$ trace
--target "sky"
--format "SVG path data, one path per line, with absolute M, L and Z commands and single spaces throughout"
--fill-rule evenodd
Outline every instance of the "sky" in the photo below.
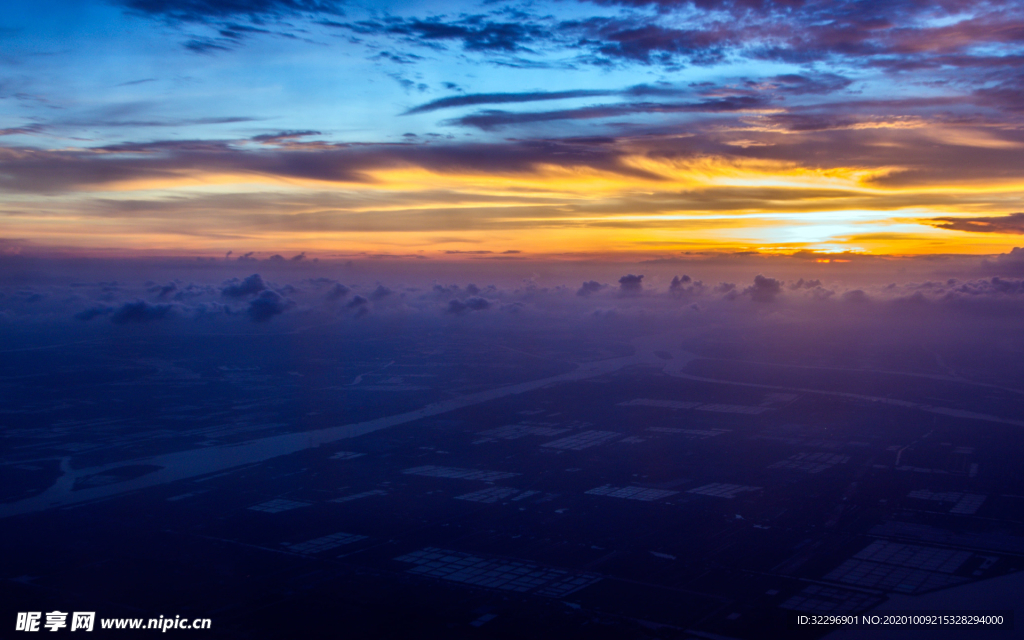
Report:
M 456 260 L 484 256 L 499 260 L 633 260 L 721 254 L 1011 255 L 1024 233 L 1024 4 L 980 1 L 626 0 L 531 2 L 338 2 L 331 0 L 42 0 L 7 4 L 0 21 L 0 252 L 12 254 L 306 257 L 323 259 L 380 256 Z

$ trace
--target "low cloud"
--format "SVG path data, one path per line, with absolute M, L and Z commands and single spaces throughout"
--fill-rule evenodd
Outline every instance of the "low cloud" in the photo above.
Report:
M 841 297 L 844 302 L 859 304 L 863 304 L 869 301 L 870 299 L 864 291 L 860 289 L 855 289 L 843 293 Z
M 82 321 L 88 321 L 98 317 L 112 313 L 115 309 L 113 307 L 105 306 L 93 306 L 78 312 L 73 315 L 74 319 Z
M 577 296 L 588 296 L 608 287 L 608 284 L 603 284 L 593 280 L 583 283 L 576 293 Z
M 111 322 L 118 324 L 144 324 L 164 319 L 172 315 L 175 307 L 170 304 L 151 304 L 143 300 L 125 303 L 111 313 Z
M 259 274 L 254 274 L 240 281 L 236 280 L 222 288 L 221 292 L 224 297 L 233 298 L 240 298 L 257 294 L 268 288 Z
M 818 279 L 812 279 L 806 280 L 801 278 L 796 281 L 789 284 L 788 288 L 792 290 L 813 289 L 821 286 L 821 281 Z
M 254 299 L 250 302 L 246 312 L 250 319 L 256 322 L 266 322 L 275 316 L 283 313 L 295 303 L 272 290 L 264 290 Z
M 491 308 L 491 302 L 486 299 L 478 297 L 471 297 L 463 301 L 457 299 L 451 300 L 448 304 L 446 312 L 451 314 L 460 315 L 474 311 L 482 311 Z
M 328 300 L 339 300 L 347 295 L 352 290 L 340 283 L 334 283 L 332 287 L 328 291 L 325 297 Z
M 679 276 L 674 276 L 669 286 L 669 294 L 675 296 L 688 296 L 699 295 L 703 293 L 705 289 L 704 284 L 700 281 L 695 281 L 689 275 L 685 275 Z
M 782 292 L 782 282 L 773 278 L 760 275 L 755 276 L 753 285 L 747 288 L 743 292 L 744 295 L 748 295 L 753 301 L 765 303 L 774 301 L 776 297 Z
M 631 295 L 640 293 L 643 289 L 642 281 L 645 275 L 637 275 L 629 274 L 619 278 L 619 288 L 621 293 L 624 294 Z

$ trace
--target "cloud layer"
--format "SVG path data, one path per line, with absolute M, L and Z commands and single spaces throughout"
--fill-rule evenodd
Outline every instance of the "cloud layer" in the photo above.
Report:
M 540 255 L 689 250 L 790 252 L 804 250 L 885 253 L 1005 253 L 1021 230 L 1019 204 L 1024 188 L 1019 158 L 1024 146 L 1024 11 L 1018 2 L 972 0 L 871 2 L 608 0 L 593 2 L 454 4 L 442 11 L 402 5 L 367 8 L 324 0 L 121 0 L 87 15 L 52 62 L 33 54 L 51 37 L 45 15 L 26 22 L 9 41 L 14 72 L 0 82 L 0 100 L 8 123 L 0 132 L 0 214 L 11 241 L 85 251 L 175 251 L 183 247 L 204 255 L 286 248 L 322 253 L 340 248 L 368 254 L 524 258 Z M 197 52 L 217 59 L 196 65 Z

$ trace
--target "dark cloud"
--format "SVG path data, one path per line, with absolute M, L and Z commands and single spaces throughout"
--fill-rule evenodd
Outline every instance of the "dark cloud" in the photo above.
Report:
M 827 94 L 847 88 L 853 82 L 847 77 L 832 73 L 803 74 L 790 74 L 775 76 L 759 82 L 747 82 L 750 86 L 777 90 L 794 95 L 813 94 Z
M 325 25 L 349 30 L 357 34 L 399 36 L 421 44 L 448 42 L 459 43 L 466 51 L 485 51 L 514 52 L 526 50 L 529 43 L 547 38 L 548 33 L 542 26 L 528 21 L 508 22 L 486 15 L 462 15 L 454 19 L 439 16 L 422 19 L 391 17 L 380 20 L 372 20 L 344 23 L 325 21 Z
M 150 288 L 149 291 L 156 294 L 158 298 L 166 298 L 177 291 L 178 287 L 175 283 L 171 283 L 161 286 L 157 285 Z
M 114 307 L 104 306 L 93 306 L 78 312 L 73 315 L 74 319 L 84 321 L 88 321 L 100 316 L 114 312 Z
M 173 312 L 174 306 L 170 304 L 151 304 L 142 300 L 124 303 L 111 314 L 111 322 L 118 324 L 140 324 L 149 323 L 169 317 Z
M 704 293 L 706 288 L 702 282 L 693 280 L 688 274 L 681 276 L 674 276 L 669 286 L 669 293 L 674 296 L 683 296 L 690 297 L 696 295 L 700 295 Z
M 619 278 L 619 288 L 621 293 L 626 294 L 635 294 L 641 292 L 643 288 L 642 281 L 645 275 L 637 275 L 629 274 Z
M 369 295 L 370 300 L 378 301 L 392 295 L 394 292 L 390 289 L 382 285 L 378 285 Z
M 245 25 L 232 24 L 228 24 L 220 28 L 218 32 L 221 37 L 238 42 L 247 37 L 253 34 L 264 34 L 271 33 L 269 30 Z
M 656 7 L 662 10 L 669 10 L 693 7 L 702 10 L 713 10 L 740 13 L 752 11 L 762 11 L 776 7 L 783 8 L 798 8 L 806 4 L 810 0 L 594 0 L 594 4 L 610 6 L 621 6 L 633 8 L 650 7 Z
M 753 285 L 747 288 L 743 292 L 744 295 L 749 295 L 753 301 L 760 302 L 772 302 L 782 292 L 782 282 L 773 278 L 760 275 L 755 276 Z
M 692 278 L 688 275 L 680 276 L 674 276 L 670 284 L 669 290 L 673 292 L 680 290 L 688 284 L 692 282 Z
M 386 74 L 396 81 L 406 93 L 416 90 L 420 93 L 426 92 L 429 88 L 427 84 L 410 79 L 404 76 L 400 73 L 391 72 Z M 415 138 L 416 134 L 406 134 Z
M 92 116 L 61 120 L 55 123 L 62 127 L 87 128 L 95 127 L 112 128 L 128 128 L 147 127 L 176 128 L 197 125 L 211 125 L 243 123 L 256 121 L 256 118 L 241 116 L 209 117 L 194 118 L 126 119 L 113 114 L 101 112 Z
M 183 46 L 191 52 L 201 54 L 212 54 L 222 52 L 230 51 L 231 47 L 214 39 L 206 38 L 194 38 L 185 42 Z
M 120 0 L 120 4 L 135 12 L 180 22 L 206 22 L 213 19 L 222 19 L 236 17 L 247 17 L 251 19 L 259 19 L 304 14 L 341 14 L 340 3 L 333 0 Z
M 158 81 L 156 78 L 145 78 L 131 81 L 123 82 L 116 85 L 117 87 L 132 86 Z
M 485 298 L 475 297 L 471 297 L 463 301 L 456 299 L 451 300 L 448 304 L 446 312 L 451 314 L 460 315 L 474 311 L 482 311 L 491 308 L 491 302 Z
M 292 131 L 283 131 L 272 134 L 264 134 L 253 136 L 250 140 L 263 144 L 274 145 L 291 142 L 309 136 L 321 135 L 321 132 L 313 130 L 294 130 Z
M 513 93 L 464 94 L 438 99 L 409 109 L 404 115 L 415 114 L 450 108 L 491 104 L 521 103 L 594 97 L 620 96 L 630 98 L 657 96 L 662 98 L 686 96 L 695 93 L 691 88 L 664 83 L 660 85 L 637 85 L 621 90 L 588 90 L 540 91 Z M 762 90 L 785 90 L 792 93 L 807 92 L 825 92 L 828 86 L 838 86 L 841 78 L 845 87 L 850 81 L 835 74 L 817 74 L 810 76 L 779 76 L 766 83 L 757 84 L 751 81 L 747 82 L 750 92 Z
M 19 284 L 3 288 L 7 302 L 16 291 L 48 291 L 45 301 L 12 309 L 6 319 L 20 322 L 57 317 L 80 325 L 104 317 L 119 325 L 151 323 L 191 332 L 197 322 L 227 334 L 251 323 L 279 325 L 282 332 L 333 322 L 354 320 L 372 310 L 382 323 L 397 319 L 404 325 L 445 315 L 456 321 L 479 313 L 497 328 L 512 318 L 501 312 L 517 313 L 521 322 L 593 318 L 610 323 L 614 317 L 646 328 L 678 326 L 679 320 L 707 323 L 709 328 L 747 322 L 775 323 L 784 333 L 803 323 L 822 327 L 858 323 L 878 328 L 906 313 L 923 313 L 922 321 L 943 314 L 952 324 L 956 312 L 969 319 L 990 315 L 1015 324 L 1024 307 L 1024 278 L 1005 275 L 977 279 L 978 259 L 958 262 L 956 277 L 937 278 L 882 287 L 863 279 L 865 273 L 889 279 L 899 266 L 912 266 L 909 260 L 890 261 L 876 268 L 865 265 L 863 274 L 847 281 L 853 264 L 838 269 L 805 261 L 751 256 L 746 265 L 772 260 L 772 269 L 785 269 L 786 281 L 761 275 L 739 293 L 734 285 L 717 286 L 715 293 L 692 277 L 670 275 L 671 265 L 649 267 L 656 270 L 641 280 L 638 274 L 625 275 L 620 285 L 640 285 L 651 278 L 664 283 L 659 294 L 649 282 L 642 296 L 577 295 L 578 288 L 564 285 L 578 274 L 577 267 L 545 274 L 545 286 L 506 277 L 498 286 L 430 286 L 433 276 L 453 272 L 448 264 L 439 272 L 423 273 L 424 265 L 408 266 L 401 275 L 386 264 L 378 274 L 387 284 L 373 284 L 367 291 L 379 286 L 402 292 L 401 304 L 377 304 L 350 291 L 331 277 L 308 278 L 305 272 L 293 283 L 286 282 L 239 301 L 222 299 L 221 288 L 209 283 L 238 265 L 218 259 L 205 279 L 183 286 L 180 276 L 201 277 L 192 264 L 184 272 L 152 271 L 151 281 L 140 285 L 120 280 L 118 286 L 94 277 L 63 292 L 60 285 Z M 194 296 L 175 303 L 157 304 L 136 299 L 139 292 L 149 292 L 171 276 L 178 292 L 193 291 Z M 695 258 L 691 267 L 711 277 L 712 262 Z M 729 300 L 756 300 L 773 313 L 750 313 L 755 303 L 733 303 Z M 836 291 L 824 288 L 811 275 L 828 273 Z M 464 264 L 460 276 L 479 275 L 482 266 Z M 608 292 L 598 280 L 587 280 L 583 290 Z M 115 297 L 107 301 L 96 301 L 96 294 L 106 289 Z M 157 322 L 175 317 L 191 319 L 188 323 Z M 932 273 L 935 267 L 918 264 L 918 273 Z M 302 313 L 294 313 L 296 300 L 303 302 Z M 729 263 L 724 270 L 734 272 L 740 263 Z M 370 275 L 351 274 L 365 283 Z M 336 299 L 330 291 L 342 291 Z
M 983 267 L 988 270 L 993 270 L 999 273 L 1008 274 L 1024 274 L 1024 247 L 1014 247 L 1010 252 L 996 256 L 994 258 L 983 261 Z
M 364 297 L 360 295 L 355 295 L 347 304 L 348 307 L 353 308 L 361 307 L 366 305 L 369 301 Z
M 207 285 L 198 285 L 194 283 L 189 283 L 188 285 L 178 288 L 173 297 L 174 300 L 179 302 L 207 295 L 216 295 L 218 288 Z
M 1009 77 L 1002 76 L 990 86 L 986 86 L 976 90 L 975 94 L 989 104 L 997 105 L 1009 111 L 1019 113 L 1024 111 L 1024 66 L 1024 59 L 1020 56 L 1013 56 L 1015 63 L 1011 66 L 1017 72 Z M 1013 73 L 1008 68 L 1003 73 Z M 1018 26 L 1017 29 L 1024 29 L 1024 26 Z
M 1024 14 L 1017 5 L 1005 1 L 953 0 L 936 4 L 912 0 L 896 0 L 883 4 L 853 0 L 814 2 L 801 0 L 613 0 L 598 3 L 626 8 L 617 12 L 602 11 L 574 20 L 559 20 L 523 9 L 479 15 L 396 17 L 344 23 L 326 20 L 321 23 L 361 35 L 399 38 L 405 43 L 437 48 L 440 43 L 457 43 L 465 50 L 503 55 L 541 51 L 574 52 L 573 64 L 605 67 L 630 64 L 657 65 L 673 71 L 687 64 L 706 65 L 752 58 L 801 64 L 853 62 L 859 66 L 872 66 L 895 72 L 926 68 L 941 70 L 1017 66 L 1015 51 L 1004 55 L 993 54 L 994 48 L 1018 45 L 1024 38 Z M 850 86 L 847 78 L 832 74 L 799 73 L 776 76 L 765 80 L 781 92 L 796 95 L 832 93 Z M 1019 82 L 977 78 L 978 89 L 994 100 L 1018 109 L 1024 104 Z M 494 61 L 513 66 L 544 65 L 545 60 L 521 57 Z
M 295 303 L 272 290 L 262 290 L 257 297 L 250 301 L 248 308 L 246 310 L 247 315 L 255 322 L 264 322 L 268 321 L 275 316 L 283 313 Z
M 658 180 L 656 175 L 623 163 L 624 151 L 597 141 L 568 138 L 564 140 L 524 140 L 501 143 L 417 143 L 362 145 L 320 145 L 315 154 L 303 149 L 243 146 L 230 141 L 206 140 L 116 144 L 101 147 L 53 150 L 0 146 L 0 190 L 50 193 L 123 181 L 184 177 L 198 172 L 231 173 L 298 178 L 335 182 L 372 183 L 366 171 L 415 165 L 439 172 L 468 172 L 478 174 L 512 174 L 534 172 L 539 166 L 554 163 L 567 167 L 584 167 Z
M 387 61 L 399 64 L 413 64 L 423 59 L 424 57 L 409 53 L 404 53 L 400 54 L 386 51 L 383 51 L 370 58 L 376 61 Z
M 600 291 L 608 286 L 607 284 L 603 284 L 593 280 L 584 282 L 577 291 L 576 295 L 581 296 L 587 296 Z
M 562 22 L 559 26 L 561 32 L 578 36 L 580 45 L 591 47 L 597 55 L 647 64 L 657 63 L 670 65 L 680 58 L 695 64 L 712 64 L 725 60 L 726 46 L 737 38 L 728 28 L 716 22 L 705 28 L 685 29 L 663 26 L 654 21 L 636 17 L 622 18 L 595 17 L 586 20 Z
M 0 188 L 48 194 L 76 188 L 88 188 L 128 180 L 158 179 L 200 171 L 366 182 L 371 180 L 365 173 L 377 168 L 419 166 L 438 172 L 463 172 L 511 175 L 527 173 L 548 166 L 595 169 L 650 179 L 661 177 L 626 163 L 630 151 L 673 161 L 706 154 L 801 163 L 812 157 L 821 166 L 877 166 L 881 163 L 905 168 L 879 181 L 894 184 L 930 184 L 936 181 L 1013 177 L 1018 148 L 979 148 L 941 142 L 917 132 L 896 130 L 831 130 L 827 136 L 774 136 L 770 146 L 742 148 L 715 143 L 711 138 L 648 137 L 631 141 L 631 148 L 613 138 L 520 139 L 501 143 L 449 143 L 333 145 L 315 154 L 283 148 L 210 141 L 137 143 L 59 151 L 0 146 Z M 621 211 L 721 210 L 763 207 L 767 201 L 805 210 L 817 199 L 825 199 L 838 208 L 872 208 L 880 197 L 891 207 L 950 205 L 956 199 L 936 192 L 869 196 L 838 188 L 727 187 L 694 188 L 674 194 L 633 195 L 627 200 L 609 200 L 599 204 L 561 203 L 575 211 L 606 214 Z M 301 215 L 261 216 L 260 225 L 273 218 L 288 228 L 374 228 L 389 224 L 399 229 L 436 220 L 419 212 L 389 211 L 385 217 L 372 210 L 374 202 L 368 195 L 361 208 L 371 212 L 339 217 L 330 210 L 348 206 L 337 197 L 310 199 Z M 106 217 L 122 215 L 178 218 L 184 208 L 180 200 L 152 201 L 105 200 L 96 213 Z M 243 218 L 255 212 L 266 213 L 291 201 L 234 195 L 229 197 L 209 197 L 195 203 L 217 212 L 233 211 Z M 479 209 L 457 208 L 446 219 L 478 224 L 493 197 L 475 196 Z M 467 202 L 467 195 L 424 193 L 438 202 Z M 838 122 L 834 119 L 809 129 L 825 130 Z M 1000 131 L 1009 146 L 1015 134 Z M 510 195 L 505 201 L 525 204 L 525 200 Z M 539 213 L 540 207 L 523 208 L 523 213 Z M 555 204 L 550 198 L 529 204 Z M 564 215 L 564 209 L 551 209 L 551 215 Z M 219 217 L 194 216 L 198 222 Z
M 767 125 L 785 131 L 798 133 L 803 132 L 813 132 L 834 130 L 847 128 L 857 125 L 859 121 L 858 117 L 835 113 L 779 113 L 766 116 L 761 120 Z
M 950 293 L 972 296 L 1005 296 L 1024 295 L 1024 280 L 1018 280 L 994 277 L 990 279 L 975 280 L 961 283 L 955 281 L 949 288 Z
M 990 313 L 994 312 L 1007 313 L 1016 320 L 1021 311 L 1020 305 L 1024 300 L 1024 280 L 997 276 L 993 278 L 961 280 L 953 278 L 940 282 L 932 281 L 899 285 L 891 284 L 880 293 L 888 294 L 890 302 L 901 305 L 926 306 L 941 306 L 966 309 L 972 312 Z M 1018 273 L 1024 273 L 1023 269 Z
M 456 125 L 477 127 L 482 130 L 489 130 L 508 125 L 519 125 L 562 120 L 583 120 L 613 118 L 645 114 L 717 113 L 747 110 L 765 106 L 769 100 L 769 96 L 755 95 L 716 98 L 693 102 L 636 102 L 600 105 L 570 109 L 533 112 L 511 112 L 500 110 L 485 110 L 454 119 L 447 123 Z
M 1017 234 L 1024 234 L 1024 211 L 1003 216 L 994 216 L 963 218 L 942 217 L 921 220 L 929 225 L 944 229 L 960 231 L 988 233 Z
M 897 0 L 883 7 L 854 0 L 820 3 L 795 1 L 763 2 L 674 2 L 667 0 L 638 1 L 626 0 L 617 4 L 632 6 L 658 6 L 659 12 L 653 15 L 633 12 L 561 23 L 558 30 L 561 37 L 575 36 L 578 46 L 590 50 L 599 64 L 602 58 L 672 66 L 682 63 L 707 64 L 723 61 L 731 56 L 768 58 L 797 64 L 846 57 L 885 67 L 913 62 L 920 65 L 942 55 L 946 65 L 956 61 L 955 54 L 963 54 L 981 42 L 994 43 L 1020 42 L 1021 12 L 1007 9 L 1003 3 L 989 4 L 981 0 L 950 3 L 949 7 L 937 7 L 914 0 Z M 797 80 L 792 93 L 832 92 L 850 83 L 838 79 L 834 82 L 808 83 Z M 938 16 L 963 16 L 974 11 L 973 17 L 942 26 L 927 27 L 923 23 Z M 787 84 L 796 76 L 779 76 L 776 80 Z
M 807 280 L 800 278 L 795 282 L 793 282 L 787 287 L 792 290 L 809 289 L 813 289 L 822 285 L 819 279 L 811 279 Z
M 295 28 L 288 20 L 295 17 L 338 16 L 343 15 L 337 0 L 113 0 L 134 14 L 159 19 L 178 26 L 187 25 L 206 25 L 216 28 L 217 36 L 191 35 L 183 44 L 184 48 L 194 53 L 210 55 L 231 51 L 253 36 L 262 35 L 273 35 L 297 40 L 300 36 L 283 29 Z M 273 23 L 278 29 L 266 28 Z
M 38 302 L 44 299 L 45 295 L 39 292 L 31 290 L 21 290 L 14 293 L 12 297 L 13 300 L 23 303 L 29 303 L 29 304 Z
M 240 281 L 236 279 L 221 289 L 221 293 L 224 297 L 235 298 L 239 298 L 260 293 L 267 288 L 262 278 L 259 274 L 254 274 Z
M 522 103 L 528 102 L 614 95 L 617 92 L 600 90 L 571 90 L 567 91 L 548 92 L 541 91 L 518 93 L 502 93 L 470 94 L 446 97 L 423 104 L 406 111 L 405 115 L 423 113 L 448 108 L 486 104 Z
M 350 289 L 341 283 L 335 283 L 330 289 L 325 296 L 327 300 L 339 300 L 347 295 L 350 291 Z
M 37 125 L 32 126 L 14 127 L 4 128 L 0 128 L 0 136 L 34 134 L 42 131 L 42 127 Z
M 860 289 L 855 289 L 843 293 L 841 297 L 844 302 L 859 304 L 869 303 L 870 299 L 866 292 Z
M 438 296 L 445 297 L 459 294 L 460 288 L 457 284 L 453 284 L 447 286 L 436 284 L 432 288 L 432 292 Z

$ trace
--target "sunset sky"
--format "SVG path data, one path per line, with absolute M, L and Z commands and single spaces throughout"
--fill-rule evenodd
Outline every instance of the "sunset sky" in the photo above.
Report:
M 296 253 L 327 257 L 357 255 L 611 257 L 700 251 L 790 253 L 801 250 L 885 254 L 1004 253 L 1024 242 L 1024 4 L 1014 2 L 892 0 L 888 2 L 660 0 L 521 2 L 336 2 L 328 0 L 43 0 L 10 3 L 0 17 L 0 251 L 200 255 Z

